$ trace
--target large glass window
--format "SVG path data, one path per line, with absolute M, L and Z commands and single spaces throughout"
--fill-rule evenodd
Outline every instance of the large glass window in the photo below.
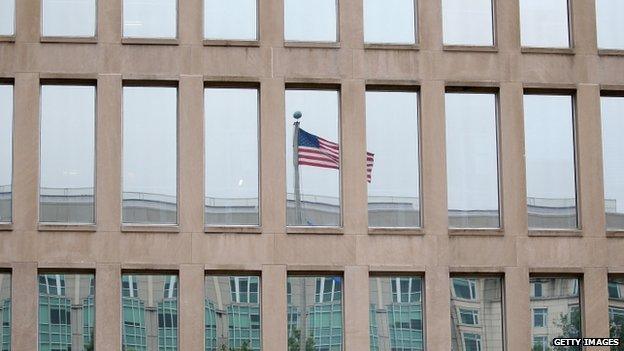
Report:
M 473 0 L 469 1 L 461 0 L 442 0 L 443 22 L 443 29 L 444 45 L 494 46 L 493 6 L 491 0 Z
M 529 229 L 577 229 L 577 210 L 575 165 L 573 99 L 571 95 L 524 95 L 525 149 L 528 219 Z
M 470 350 L 483 351 L 503 350 L 504 340 L 503 315 L 504 305 L 503 301 L 502 277 L 469 277 L 451 277 L 451 299 L 450 303 L 451 311 L 451 351 L 466 351 Z
M 535 350 L 550 350 L 550 346 L 554 338 L 581 338 L 581 318 L 579 290 L 579 278 L 549 277 L 530 277 L 530 285 L 540 284 L 543 290 L 541 296 L 530 295 L 530 306 L 533 317 L 531 323 L 533 346 Z M 580 351 L 582 347 L 576 347 L 572 346 L 565 349 L 571 351 Z
M 288 335 L 289 350 L 312 350 L 343 351 L 342 277 L 336 276 L 288 276 L 287 281 L 290 290 L 287 317 L 289 322 Z
M 91 274 L 78 274 L 69 273 L 65 274 L 42 274 L 38 275 L 39 289 L 39 350 L 45 351 L 56 350 L 64 351 L 79 350 L 94 350 L 95 342 L 95 276 Z
M 340 176 L 339 115 L 339 93 L 335 90 L 286 90 L 286 144 L 287 176 L 287 226 L 341 226 Z
M 0 0 L 0 36 L 13 36 L 15 33 L 15 0 Z
M 369 153 L 367 157 L 367 168 L 370 172 L 368 191 L 368 214 L 370 227 L 420 227 L 419 138 L 418 107 L 418 94 L 414 92 L 378 91 L 366 91 L 366 114 L 367 146 Z
M 500 228 L 498 176 L 497 118 L 496 95 L 492 93 L 446 93 L 446 144 L 447 166 L 447 191 L 449 227 L 454 228 Z
M 11 273 L 0 272 L 0 351 L 11 351 L 11 315 L 12 317 L 11 308 Z
M 12 222 L 12 165 L 13 145 L 12 141 L 13 127 L 13 85 L 8 85 L 0 84 L 0 222 Z
M 319 42 L 336 42 L 338 37 L 337 23 L 338 25 L 337 14 L 338 0 L 284 0 L 284 23 L 285 31 L 284 36 L 286 41 Z
M 122 281 L 122 346 L 123 350 L 160 351 L 178 351 L 178 275 L 122 274 Z
M 261 333 L 260 276 L 238 276 L 208 275 L 205 279 L 205 351 L 238 350 L 257 351 L 261 350 Z
M 95 37 L 96 33 L 96 0 L 42 0 L 42 35 L 54 37 Z
M 569 48 L 570 44 L 569 25 L 568 0 L 520 0 L 521 46 L 526 47 Z
M 66 223 L 95 223 L 94 207 L 95 131 L 95 98 L 96 90 L 94 86 L 56 85 L 42 85 L 41 90 L 41 141 L 40 150 L 41 160 L 39 222 Z
M 416 10 L 416 0 L 364 0 L 364 42 L 369 43 L 402 44 L 416 44 L 417 21 Z
M 204 38 L 211 40 L 257 40 L 257 2 L 260 0 L 204 0 Z
M 128 86 L 123 88 L 123 222 L 138 224 L 177 224 L 177 89 L 172 87 L 136 87 Z
M 596 11 L 597 33 L 598 48 L 605 49 L 624 49 L 624 2 L 620 0 L 596 0 Z
M 608 283 L 609 299 L 609 313 L 610 333 L 610 337 L 622 339 L 624 338 L 624 280 L 620 277 L 609 277 Z
M 624 140 L 621 136 L 624 131 L 624 97 L 601 97 L 602 128 L 603 150 L 604 191 L 606 218 L 606 226 L 608 230 L 624 230 L 624 152 Z
M 370 322 L 371 340 L 375 340 L 375 345 L 371 344 L 371 351 L 382 351 L 401 350 L 420 351 L 424 349 L 423 328 L 423 279 L 417 276 L 385 277 L 370 277 L 370 303 L 371 317 Z
M 206 225 L 259 225 L 258 147 L 258 90 L 253 88 L 207 88 L 205 92 L 205 219 Z
M 123 36 L 127 38 L 177 38 L 177 0 L 123 0 Z

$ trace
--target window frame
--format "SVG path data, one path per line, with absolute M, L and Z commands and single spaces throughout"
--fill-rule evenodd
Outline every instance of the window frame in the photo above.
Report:
M 462 338 L 462 342 L 464 346 L 464 350 L 468 349 L 467 348 L 466 345 L 467 345 L 466 341 L 469 340 L 473 340 L 476 344 L 478 351 L 482 351 L 482 338 L 480 333 L 476 332 L 461 332 Z M 476 336 L 473 338 L 468 338 L 468 335 L 472 336 Z
M 14 0 L 13 5 L 13 21 L 12 34 L 0 34 L 0 42 L 15 42 L 17 29 L 17 2 L 20 0 Z M 0 80 L 0 84 L 6 84 L 1 80 Z
M 567 5 L 568 45 L 567 47 L 536 46 L 522 46 L 522 20 L 520 12 L 520 8 L 518 8 L 519 34 L 519 41 L 521 49 L 521 52 L 554 53 L 567 53 L 565 52 L 573 53 L 575 48 L 573 15 L 574 13 L 573 4 L 573 0 L 566 0 Z M 522 0 L 519 0 L 519 7 Z
M 414 43 L 406 43 L 384 42 L 367 42 L 363 33 L 363 41 L 365 49 L 399 49 L 403 48 L 410 49 L 418 49 L 420 45 L 421 41 L 421 29 L 419 16 L 420 10 L 420 4 L 422 0 L 412 0 L 414 4 L 414 26 L 413 30 L 414 38 Z M 364 31 L 365 23 L 364 17 L 362 17 L 363 32 Z M 367 91 L 369 88 L 367 85 Z
M 124 34 L 125 20 L 124 8 L 124 4 L 126 0 L 121 0 L 121 13 L 120 17 L 121 33 L 121 44 L 147 44 L 178 45 L 180 38 L 180 0 L 175 0 L 176 2 L 175 10 L 176 10 L 175 16 L 176 24 L 176 32 L 174 37 L 143 37 L 127 36 Z M 125 79 L 123 82 L 124 86 L 126 82 Z
M 547 327 L 548 315 L 548 308 L 546 307 L 534 307 L 532 310 L 532 327 L 535 328 L 543 328 Z M 539 315 L 542 319 L 540 325 L 537 325 L 537 318 L 535 318 Z
M 481 326 L 480 313 L 479 308 L 468 307 L 464 306 L 457 306 L 457 315 L 459 316 L 458 320 L 461 325 L 477 327 Z M 465 323 L 463 317 L 464 315 L 468 316 L 472 319 L 472 323 Z
M 442 7 L 442 3 L 440 3 L 441 8 L 442 24 L 442 44 L 443 50 L 448 51 L 498 51 L 498 19 L 497 21 L 498 13 L 498 0 L 490 0 L 490 4 L 492 24 L 492 45 L 461 44 L 446 44 L 444 40 L 444 29 L 443 22 L 444 10 Z
M 81 42 L 90 43 L 96 43 L 98 40 L 99 23 L 98 19 L 99 15 L 99 4 L 100 0 L 92 0 L 95 2 L 94 25 L 94 36 L 68 35 L 59 35 L 61 36 L 52 35 L 54 36 L 44 35 L 44 2 L 47 0 L 40 0 L 40 38 L 40 42 L 64 42 L 77 43 Z
M 256 16 L 256 20 L 255 39 L 228 39 L 206 38 L 205 33 L 206 20 L 205 15 L 205 5 L 207 0 L 202 0 L 201 10 L 202 18 L 202 36 L 203 44 L 206 46 L 214 45 L 215 46 L 250 46 L 252 47 L 260 45 L 261 38 L 260 25 L 260 0 L 255 0 Z
M 10 175 L 11 195 L 11 203 L 10 207 L 11 211 L 11 216 L 10 221 L 0 221 L 0 232 L 7 230 L 12 230 L 13 226 L 13 222 L 15 211 L 14 191 L 15 171 L 15 116 L 16 114 L 15 83 L 13 79 L 4 79 L 0 78 L 0 86 L 11 86 L 11 98 L 12 106 L 10 119 L 11 123 L 11 144 L 10 148 L 9 153 L 11 157 L 10 163 L 11 171 Z M 4 273 L 0 269 L 0 274 Z M 0 37 L 0 41 L 2 41 Z
M 336 26 L 335 41 L 304 40 L 286 40 L 286 16 L 285 5 L 287 0 L 283 0 L 284 10 L 283 20 L 284 26 L 282 35 L 283 39 L 284 47 L 339 47 L 341 42 L 341 38 L 340 17 L 341 19 L 340 2 L 342 0 L 334 0 L 336 17 Z
M 602 103 L 604 98 L 616 98 L 621 99 L 624 104 L 624 90 L 600 90 L 600 112 L 601 134 L 601 147 L 602 155 L 601 159 L 602 163 L 602 170 L 603 174 L 602 179 L 604 188 L 604 182 L 605 176 L 604 172 L 606 163 L 605 164 L 604 145 L 605 137 L 604 130 L 604 114 L 602 108 Z M 624 226 L 621 228 L 610 228 L 605 221 L 605 230 L 608 237 L 624 237 Z M 607 213 L 605 208 L 604 214 L 606 219 Z M 606 195 L 603 188 L 603 196 Z M 624 54 L 624 49 L 622 51 Z

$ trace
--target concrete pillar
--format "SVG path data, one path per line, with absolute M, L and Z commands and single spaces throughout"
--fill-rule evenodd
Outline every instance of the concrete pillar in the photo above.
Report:
M 12 275 L 12 325 L 11 330 L 12 350 L 17 351 L 28 351 L 37 350 L 38 308 L 37 264 L 34 262 L 21 262 L 13 264 Z
M 369 288 L 369 274 L 367 266 L 349 266 L 345 268 L 344 285 L 344 324 L 345 350 L 369 350 L 370 346 L 370 325 L 369 319 L 370 315 L 369 308 L 370 303 Z
M 200 351 L 204 351 L 204 335 L 205 331 L 204 324 L 205 312 L 204 303 L 204 269 L 203 265 L 181 265 L 179 276 L 179 310 L 178 315 L 180 328 L 179 333 L 180 340 L 179 345 L 180 350 Z
M 285 265 L 264 265 L 262 271 L 262 308 L 262 350 L 287 351 L 287 294 L 286 285 L 287 273 Z
M 110 264 L 107 263 L 97 264 L 96 270 L 95 297 L 95 349 L 103 351 L 115 351 L 121 348 L 122 337 L 121 290 L 121 268 L 119 264 L 114 263 Z

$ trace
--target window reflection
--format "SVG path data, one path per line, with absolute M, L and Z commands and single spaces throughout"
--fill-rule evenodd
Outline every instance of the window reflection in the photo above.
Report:
M 485 93 L 446 93 L 446 129 L 447 185 L 449 227 L 454 228 L 496 228 L 500 227 L 498 184 L 497 128 L 496 95 Z
M 452 340 L 451 351 L 500 351 L 504 350 L 503 321 L 503 300 L 502 279 L 498 277 L 453 277 L 451 281 L 451 334 Z
M 596 0 L 596 12 L 597 32 L 598 48 L 605 49 L 624 49 L 624 2 L 620 0 Z
M 172 87 L 123 87 L 123 223 L 160 224 L 177 224 L 177 89 Z
M 95 86 L 43 85 L 41 89 L 41 162 L 39 218 L 41 222 L 74 223 L 94 223 L 94 184 L 95 148 Z
M 227 40 L 257 40 L 257 0 L 204 0 L 204 39 Z
M 369 152 L 374 154 L 374 161 L 370 181 L 368 185 L 368 211 L 370 227 L 420 227 L 420 213 L 419 154 L 418 95 L 413 92 L 366 91 L 366 114 L 367 148 Z
M 423 296 L 422 277 L 370 277 L 370 313 L 371 351 L 384 351 L 403 350 L 418 351 L 424 349 L 423 328 L 423 307 L 422 300 Z
M 11 275 L 8 273 L 0 273 L 0 350 L 5 351 L 11 351 L 11 321 L 12 317 L 11 306 Z
M 606 226 L 608 230 L 624 230 L 624 155 L 621 150 L 624 150 L 624 140 L 621 136 L 624 131 L 624 97 L 601 97 L 601 103 L 603 146 L 604 193 L 605 200 L 606 222 Z
M 123 350 L 166 351 L 178 351 L 178 277 L 173 275 L 122 274 L 122 309 L 123 313 L 122 340 Z
M 261 337 L 260 278 L 256 276 L 220 276 L 210 275 L 205 278 L 205 351 L 240 350 L 257 351 L 261 350 Z
M 529 229 L 572 229 L 577 228 L 577 214 L 573 112 L 573 100 L 571 95 L 524 95 L 525 131 L 525 149 L 528 217 Z
M 443 20 L 443 30 L 444 44 L 449 45 L 461 45 L 490 46 L 494 46 L 493 12 L 492 0 L 473 0 L 469 1 L 461 0 L 442 0 Z
M 205 204 L 205 219 L 206 225 L 259 225 L 258 176 L 258 89 L 210 88 L 205 90 L 205 187 L 206 191 Z
M 286 139 L 287 181 L 287 224 L 291 226 L 341 226 L 341 215 L 339 156 L 339 134 L 338 130 L 339 116 L 339 93 L 334 90 L 287 90 L 285 94 L 286 102 Z M 294 158 L 294 124 L 296 120 L 292 116 L 299 110 L 303 115 L 299 120 L 299 163 Z M 299 174 L 299 191 L 297 187 L 297 169 Z
M 91 274 L 40 274 L 38 278 L 39 296 L 39 350 L 61 350 L 65 351 L 78 350 L 94 350 L 95 340 L 95 276 Z
M 624 337 L 624 279 L 620 277 L 610 277 L 608 281 L 609 305 L 609 313 L 610 337 L 615 338 L 619 338 L 621 341 Z
M 284 21 L 285 31 L 284 36 L 286 41 L 323 42 L 337 42 L 337 8 L 338 4 L 337 0 L 284 0 Z
M 568 6 L 568 0 L 520 0 L 521 45 L 524 47 L 566 48 L 570 46 L 569 31 Z
M 287 280 L 288 303 L 287 308 L 288 332 L 288 339 L 289 351 L 294 351 L 304 349 L 318 351 L 328 350 L 333 351 L 343 351 L 342 278 L 337 276 L 321 276 L 315 277 L 289 276 Z
M 12 136 L 13 130 L 13 85 L 0 85 L 0 222 L 12 222 L 12 170 L 13 162 L 12 158 L 13 150 Z
M 550 350 L 553 338 L 581 338 L 581 316 L 579 292 L 579 279 L 575 278 L 533 277 L 530 280 L 531 287 L 530 306 L 531 312 L 532 350 Z M 580 351 L 581 347 L 570 346 L 565 350 L 574 351 Z
M 123 0 L 123 36 L 127 38 L 176 38 L 177 34 L 177 0 Z
M 0 0 L 0 36 L 11 36 L 15 34 L 15 0 Z
M 415 0 L 364 0 L 364 42 L 369 43 L 416 44 L 416 27 Z
M 43 0 L 42 5 L 42 36 L 49 36 L 89 37 L 94 37 L 96 33 L 96 0 L 84 0 L 80 1 L 64 0 Z

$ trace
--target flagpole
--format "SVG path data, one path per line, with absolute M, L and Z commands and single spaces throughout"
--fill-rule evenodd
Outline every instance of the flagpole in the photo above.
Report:
M 294 122 L 293 145 L 293 155 L 294 177 L 294 185 L 295 207 L 295 212 L 298 223 L 298 225 L 303 225 L 303 216 L 301 206 L 300 180 L 299 167 L 299 147 L 298 147 L 300 124 L 299 120 L 302 116 L 302 113 L 300 111 L 296 111 L 293 115 L 296 121 Z

